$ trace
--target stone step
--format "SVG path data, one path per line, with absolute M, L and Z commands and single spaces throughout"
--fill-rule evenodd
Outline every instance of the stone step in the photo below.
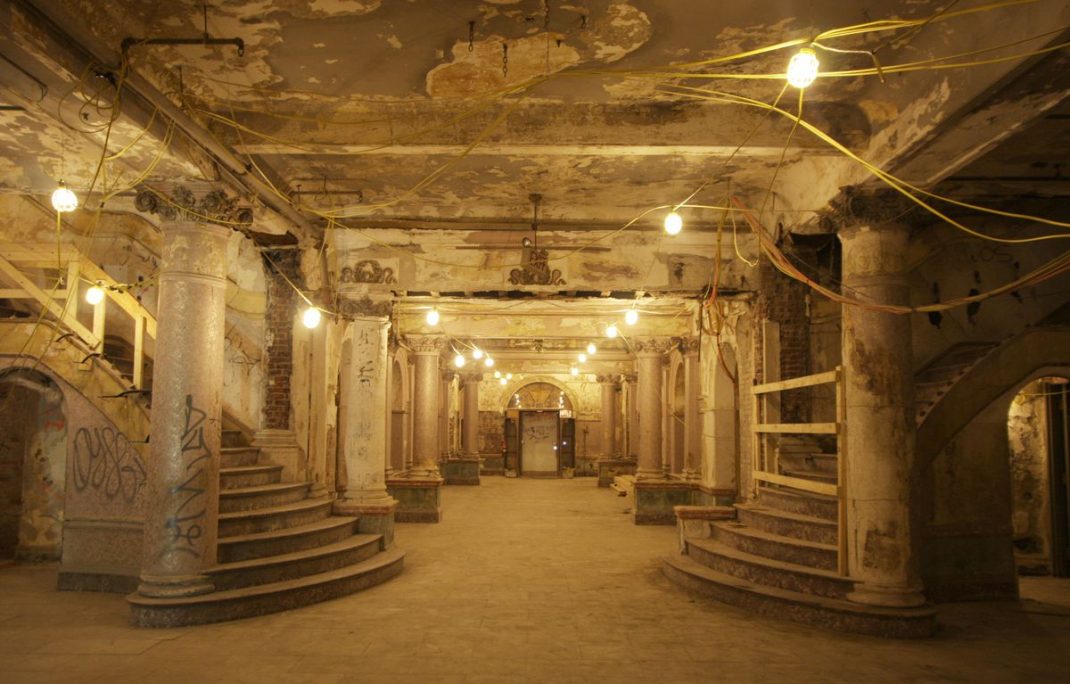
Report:
M 778 535 L 824 544 L 838 544 L 837 523 L 823 518 L 788 512 L 770 508 L 757 504 L 736 504 L 738 521 L 746 525 Z
M 223 448 L 248 446 L 245 435 L 239 430 L 226 428 L 221 431 L 221 445 Z
M 853 589 L 853 581 L 834 572 L 758 556 L 735 549 L 713 539 L 689 538 L 686 542 L 687 554 L 697 562 L 718 572 L 742 578 L 754 583 L 806 594 L 842 599 Z
M 231 620 L 287 610 L 353 593 L 388 580 L 401 572 L 405 553 L 396 547 L 379 553 L 361 562 L 339 569 L 284 581 L 187 597 L 165 599 L 144 597 L 134 594 L 126 597 L 131 606 L 131 620 L 135 625 L 143 627 L 174 627 Z
M 270 464 L 220 468 L 220 483 L 221 489 L 231 489 L 280 483 L 283 466 Z
M 329 499 L 306 499 L 296 503 L 280 506 L 249 511 L 242 511 L 219 514 L 218 533 L 220 537 L 231 537 L 239 535 L 246 535 L 302 526 L 322 520 L 330 515 L 332 503 Z
M 759 489 L 758 502 L 761 506 L 786 512 L 824 519 L 835 523 L 838 519 L 838 500 L 834 497 L 812 493 L 785 487 L 770 487 L 764 486 Z
M 831 474 L 835 476 L 838 472 L 838 458 L 837 454 L 795 452 L 781 453 L 778 458 L 780 466 L 785 470 L 805 472 L 814 472 L 824 474 Z
M 935 610 L 928 606 L 916 608 L 902 609 L 871 607 L 840 600 L 808 595 L 758 584 L 713 570 L 684 555 L 674 555 L 664 559 L 661 570 L 673 582 L 700 595 L 767 617 L 788 620 L 838 631 L 892 638 L 921 638 L 931 636 L 936 628 Z
M 713 539 L 735 549 L 758 556 L 814 568 L 833 571 L 837 570 L 838 551 L 834 545 L 820 544 L 773 534 L 743 525 L 734 521 L 719 521 L 711 523 L 711 535 Z
M 263 532 L 225 537 L 219 537 L 217 545 L 218 561 L 222 564 L 297 552 L 340 542 L 352 536 L 355 532 L 358 518 L 350 516 L 329 516 L 308 524 Z
M 328 545 L 275 556 L 221 564 L 206 571 L 218 591 L 223 591 L 273 582 L 280 582 L 339 569 L 358 563 L 371 557 L 380 551 L 382 546 L 382 535 L 363 534 L 351 536 L 347 539 Z
M 226 489 L 220 490 L 219 509 L 220 513 L 227 513 L 260 509 L 281 506 L 297 502 L 306 498 L 311 484 L 305 481 L 304 483 L 280 483 L 249 487 Z
M 259 448 L 246 446 L 238 446 L 236 447 L 221 447 L 220 451 L 221 457 L 221 468 L 226 468 L 248 466 L 256 465 L 259 459 Z

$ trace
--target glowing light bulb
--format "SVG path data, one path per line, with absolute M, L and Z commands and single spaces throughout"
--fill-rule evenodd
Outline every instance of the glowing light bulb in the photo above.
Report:
M 681 232 L 683 224 L 682 217 L 677 212 L 673 211 L 666 215 L 664 222 L 664 228 L 666 233 L 670 235 L 676 235 Z
M 578 376 L 579 374 L 579 368 L 575 366 L 570 367 L 570 372 L 572 376 Z
M 584 353 L 580 353 L 577 357 L 579 363 L 585 363 L 587 360 L 587 355 Z
M 309 329 L 314 329 L 320 324 L 322 316 L 320 310 L 315 307 L 309 307 L 302 313 L 302 321 L 304 326 Z
M 100 303 L 104 300 L 105 294 L 104 290 L 99 285 L 94 285 L 86 290 L 85 297 L 87 303 L 94 306 Z
M 787 80 L 790 85 L 799 89 L 803 89 L 811 85 L 818 76 L 819 62 L 813 49 L 803 48 L 789 60 L 787 71 Z
M 484 355 L 483 351 L 477 347 L 473 349 L 472 354 L 472 358 L 476 360 L 482 359 Z
M 625 315 L 625 320 L 626 324 L 630 326 L 634 326 L 638 322 L 639 318 L 639 312 L 634 309 L 629 309 Z
M 499 379 L 499 383 L 503 386 L 507 384 L 507 379 L 504 377 L 503 377 Z
M 78 205 L 78 199 L 74 192 L 67 188 L 64 182 L 61 181 L 58 188 L 51 194 L 51 202 L 54 209 L 59 213 L 70 212 L 74 211 Z
M 615 324 L 610 324 L 605 331 L 606 336 L 611 339 L 618 337 L 619 331 Z
M 432 308 L 426 315 L 426 321 L 429 326 L 435 326 L 439 323 L 440 319 L 440 315 L 436 308 Z
M 500 371 L 496 370 L 494 372 L 494 377 L 496 378 L 500 378 L 502 374 L 501 373 Z
M 488 356 L 484 359 L 484 363 L 485 367 L 490 368 L 494 366 L 495 362 L 493 358 Z
M 466 360 L 463 354 L 457 354 L 454 359 L 454 365 L 458 368 L 462 368 L 466 365 Z
M 588 355 L 593 355 L 597 353 L 597 346 L 592 342 L 587 345 L 586 349 Z
M 507 380 L 511 380 L 513 376 L 513 374 L 512 373 L 508 373 L 504 376 Z

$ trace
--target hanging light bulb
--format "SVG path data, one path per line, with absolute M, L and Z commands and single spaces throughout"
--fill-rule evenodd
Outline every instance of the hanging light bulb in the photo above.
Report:
M 799 89 L 803 89 L 811 85 L 818 76 L 819 62 L 813 49 L 809 48 L 803 48 L 789 60 L 787 71 L 787 80 L 790 85 Z
M 504 377 L 503 377 L 499 379 L 499 381 L 500 385 L 505 386 L 507 383 L 508 382 L 506 378 Z
M 579 353 L 577 357 L 579 363 L 585 363 L 587 360 L 587 355 L 584 353 Z
M 105 296 L 105 292 L 100 286 L 95 284 L 87 289 L 85 296 L 87 303 L 95 306 L 103 301 Z
M 458 368 L 462 368 L 465 366 L 466 362 L 464 355 L 459 353 L 455 356 L 454 361 L 454 365 Z
M 586 349 L 588 355 L 593 355 L 597 353 L 597 346 L 592 342 L 587 345 Z
M 472 358 L 476 360 L 482 359 L 485 353 L 479 348 L 477 347 L 472 350 Z
M 619 330 L 615 324 L 610 324 L 605 331 L 606 336 L 611 339 L 615 338 L 619 335 Z
M 579 374 L 579 368 L 575 366 L 570 367 L 570 372 L 572 376 L 578 376 Z
M 626 324 L 630 326 L 634 326 L 638 322 L 639 318 L 639 313 L 636 309 L 632 308 L 627 311 L 625 315 L 625 320 Z
M 511 380 L 513 376 L 513 374 L 512 373 L 508 373 L 504 376 L 507 380 Z
M 426 321 L 428 325 L 434 327 L 439 323 L 440 319 L 440 315 L 436 307 L 433 307 L 426 315 Z
M 61 181 L 58 188 L 51 194 L 51 202 L 54 209 L 59 213 L 72 212 L 78 207 L 78 199 L 74 192 L 67 188 L 64 182 Z
M 672 235 L 676 235 L 681 232 L 683 224 L 682 217 L 677 212 L 673 211 L 666 215 L 664 221 L 664 229 L 667 234 Z
M 309 306 L 302 314 L 302 321 L 304 326 L 309 329 L 314 329 L 321 323 L 321 313 L 319 309 L 313 306 Z
M 495 362 L 493 358 L 488 356 L 484 359 L 484 363 L 485 367 L 490 368 L 494 366 Z
M 494 372 L 494 376 L 496 379 L 501 377 L 502 375 L 500 371 L 496 370 Z

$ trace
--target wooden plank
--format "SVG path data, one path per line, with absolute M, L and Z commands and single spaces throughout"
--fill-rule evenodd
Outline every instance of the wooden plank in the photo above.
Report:
M 47 293 L 43 291 L 4 257 L 0 257 L 0 271 L 22 288 L 30 293 L 50 313 L 79 336 L 92 348 L 96 348 L 101 344 L 102 338 L 97 336 L 74 318 Z
M 0 298 L 11 299 L 36 299 L 36 296 L 21 288 L 0 288 Z M 69 290 L 63 289 L 54 291 L 49 290 L 44 293 L 50 296 L 54 299 L 59 300 L 65 300 Z
M 144 348 L 145 316 L 139 316 L 135 318 L 134 340 L 133 363 L 133 384 L 136 389 L 143 389 Z
M 771 382 L 757 385 L 752 388 L 752 392 L 757 394 L 787 390 L 816 385 L 835 382 L 837 377 L 837 371 L 834 370 L 825 372 L 776 382 Z
M 843 576 L 849 576 L 849 569 L 847 517 L 847 506 L 848 458 L 846 446 L 846 419 L 844 395 L 844 378 L 842 365 L 835 368 L 836 378 L 836 417 L 839 427 L 837 434 L 837 458 L 838 481 L 841 485 L 841 494 L 838 507 L 838 572 Z
M 88 260 L 83 260 L 81 265 L 83 275 L 88 281 L 104 283 L 107 298 L 113 301 L 128 315 L 135 320 L 140 316 L 145 317 L 145 331 L 152 339 L 156 338 L 157 321 L 140 303 L 135 297 L 124 291 L 115 290 L 108 287 L 120 284 L 113 279 L 104 271 Z
M 759 471 L 754 471 L 753 476 L 755 480 L 783 486 L 787 486 L 809 492 L 830 496 L 840 496 L 840 487 L 836 484 L 819 482 L 793 477 Z
M 106 296 L 100 303 L 94 305 L 93 312 L 93 334 L 101 341 L 101 345 L 98 351 L 103 352 L 103 341 L 105 333 L 106 307 L 108 299 Z
M 837 434 L 838 428 L 838 423 L 765 423 L 752 426 L 755 432 L 773 434 Z
M 66 309 L 68 314 L 73 318 L 77 318 L 80 302 L 79 259 L 73 259 L 68 262 L 66 281 Z

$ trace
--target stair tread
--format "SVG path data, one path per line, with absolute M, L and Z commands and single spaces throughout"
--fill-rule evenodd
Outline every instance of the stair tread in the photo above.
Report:
M 324 506 L 330 506 L 331 502 L 328 498 L 319 498 L 311 499 L 307 498 L 300 501 L 284 505 L 260 508 L 245 511 L 219 512 L 218 520 L 233 520 L 245 518 L 264 517 L 292 512 L 297 512 Z
M 755 583 L 748 580 L 716 571 L 684 555 L 675 555 L 664 558 L 666 562 L 682 572 L 703 578 L 711 582 L 776 599 L 807 604 L 825 609 L 864 615 L 875 615 L 891 617 L 916 617 L 921 618 L 935 615 L 935 610 L 930 605 L 912 608 L 888 608 L 858 604 L 845 600 L 797 592 Z
M 359 518 L 352 516 L 330 516 L 324 519 L 303 525 L 264 532 L 219 537 L 217 544 L 222 545 L 237 544 L 278 539 L 301 536 L 305 534 L 328 530 L 335 527 L 354 524 Z
M 257 464 L 259 465 L 244 466 L 220 467 L 220 474 L 248 474 L 272 471 L 282 469 L 283 465 L 273 464 Z
M 687 544 L 695 546 L 707 552 L 741 562 L 764 566 L 770 568 L 807 575 L 827 580 L 850 583 L 851 580 L 835 571 L 821 569 L 774 559 L 745 552 L 728 546 L 715 540 L 706 538 L 687 539 Z
M 356 534 L 342 541 L 299 551 L 253 559 L 219 564 L 207 570 L 207 574 L 216 574 L 269 566 L 330 555 L 337 552 L 360 547 L 372 543 L 377 543 L 383 536 L 376 534 Z
M 758 539 L 811 549 L 836 552 L 837 548 L 835 544 L 825 544 L 772 533 L 742 524 L 735 521 L 712 521 L 711 525 L 727 530 L 733 533 Z
M 758 513 L 791 520 L 802 523 L 812 524 L 835 528 L 837 523 L 828 519 L 785 511 L 758 504 L 748 503 L 743 504 L 735 504 L 736 508 Z
M 184 597 L 166 598 L 143 597 L 135 593 L 127 597 L 128 602 L 141 606 L 158 606 L 165 607 L 184 606 L 231 601 L 258 597 L 295 590 L 369 573 L 397 562 L 404 558 L 404 550 L 394 547 L 365 560 L 343 568 L 273 583 L 261 584 L 235 589 Z
M 220 490 L 220 497 L 229 496 L 233 497 L 285 492 L 309 487 L 311 483 L 305 482 L 297 483 L 278 483 L 236 488 L 229 488 Z
M 827 473 L 819 471 L 803 470 L 781 468 L 781 474 L 787 476 L 820 481 L 825 482 L 836 482 L 838 478 L 837 473 Z
M 779 495 L 788 496 L 799 499 L 807 499 L 822 502 L 836 503 L 839 500 L 834 496 L 809 492 L 787 486 L 781 485 L 775 488 L 769 487 L 764 487 L 759 491 L 764 492 L 769 491 Z
M 259 451 L 259 447 L 251 446 L 225 446 L 220 448 L 220 452 L 256 451 Z

